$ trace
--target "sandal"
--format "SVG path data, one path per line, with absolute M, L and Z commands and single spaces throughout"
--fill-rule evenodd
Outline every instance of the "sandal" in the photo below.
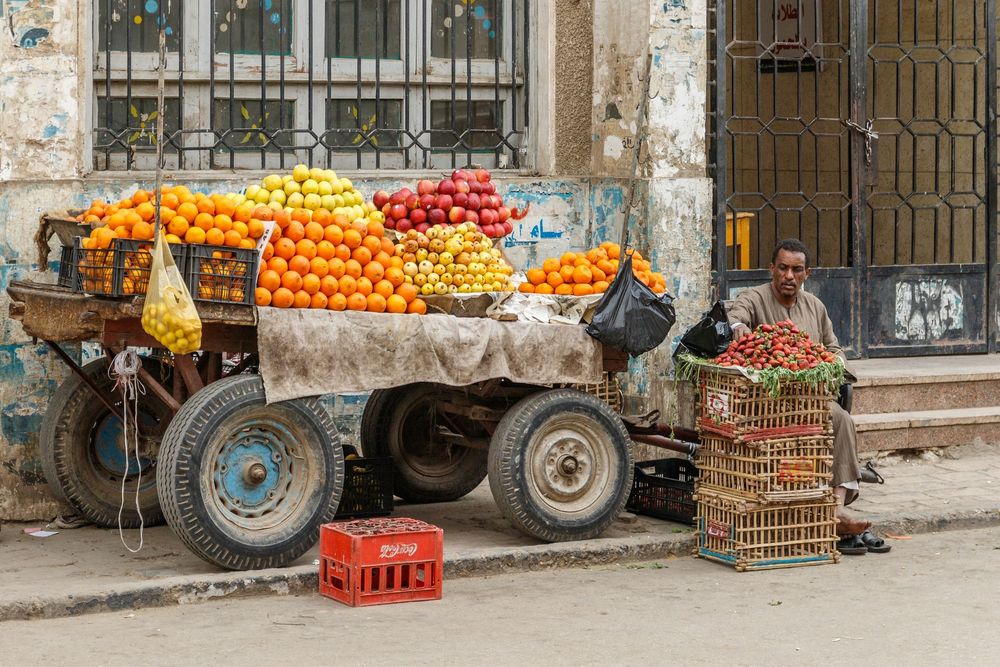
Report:
M 890 551 L 892 546 L 885 543 L 883 539 L 877 536 L 869 530 L 866 530 L 858 536 L 858 540 L 865 545 L 867 551 L 875 553 L 886 553 Z
M 863 555 L 867 553 L 868 548 L 859 535 L 855 535 L 842 538 L 838 540 L 836 548 L 841 554 L 848 555 Z

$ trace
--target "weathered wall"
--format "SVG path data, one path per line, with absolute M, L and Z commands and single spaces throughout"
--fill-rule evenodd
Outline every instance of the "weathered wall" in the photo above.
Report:
M 631 160 L 627 139 L 634 134 L 641 56 L 649 46 L 655 51 L 650 140 L 651 157 L 641 177 L 634 242 L 668 277 L 668 289 L 678 297 L 678 318 L 674 339 L 708 307 L 712 184 L 705 177 L 704 130 L 705 66 L 705 0 L 632 2 L 609 0 L 556 0 L 557 76 L 553 91 L 556 141 L 554 174 L 535 178 L 500 178 L 499 188 L 504 197 L 517 205 L 532 203 L 531 213 L 505 241 L 505 252 L 520 266 L 536 264 L 546 257 L 618 237 Z M 13 15 L 17 35 L 28 35 L 31 46 L 15 46 L 5 31 L 0 37 L 0 332 L 0 520 L 50 517 L 59 507 L 46 490 L 37 457 L 37 434 L 47 401 L 67 373 L 43 346 L 34 345 L 6 315 L 9 301 L 4 289 L 12 278 L 54 279 L 53 273 L 39 273 L 33 237 L 42 211 L 82 206 L 95 197 L 118 198 L 152 182 L 152 174 L 88 174 L 85 139 L 89 121 L 85 109 L 89 92 L 78 25 L 86 25 L 88 3 L 59 0 L 47 3 L 0 0 L 5 25 L 12 7 L 31 12 Z M 626 385 L 627 403 L 632 409 L 669 408 L 672 391 L 668 343 L 641 361 L 634 361 Z M 232 191 L 264 175 L 259 173 L 209 174 L 201 172 L 169 174 L 167 178 L 203 191 Z M 330 402 L 346 432 L 354 430 L 363 402 L 353 395 Z M 398 187 L 416 177 L 385 178 L 384 174 L 350 173 L 361 191 Z M 622 118 L 606 118 L 611 103 Z M 623 150 L 604 152 L 617 141 Z M 86 359 L 88 351 L 72 351 Z

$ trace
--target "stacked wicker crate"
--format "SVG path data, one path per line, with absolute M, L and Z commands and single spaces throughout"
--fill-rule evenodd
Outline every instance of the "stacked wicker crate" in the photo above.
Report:
M 698 556 L 730 564 L 740 571 L 830 563 L 840 559 L 835 547 L 835 498 L 832 491 L 832 424 L 829 405 L 832 397 L 824 383 L 784 381 L 775 395 L 734 368 L 700 368 L 698 380 L 699 479 L 696 494 L 698 505 Z

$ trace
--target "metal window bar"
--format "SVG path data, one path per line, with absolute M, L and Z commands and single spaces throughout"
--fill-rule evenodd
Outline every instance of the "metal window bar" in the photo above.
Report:
M 154 168 L 155 146 L 134 139 L 143 129 L 132 109 L 143 108 L 155 97 L 154 33 L 159 22 L 165 22 L 173 35 L 168 39 L 167 98 L 171 101 L 164 142 L 164 162 L 171 168 L 275 169 L 288 167 L 289 160 L 325 163 L 328 168 L 441 168 L 472 163 L 494 168 L 520 167 L 529 115 L 530 0 L 470 0 L 461 13 L 447 0 L 324 0 L 323 4 L 304 0 L 213 0 L 207 3 L 164 0 L 152 15 L 143 14 L 151 4 L 135 0 L 94 0 L 96 51 L 94 85 L 95 116 L 93 162 L 97 170 L 141 170 Z M 199 51 L 196 32 L 182 29 L 185 19 L 192 25 L 211 25 L 206 58 L 184 58 Z M 349 99 L 352 118 L 331 125 L 330 107 Z M 445 25 L 434 25 L 434 16 L 449 20 Z M 125 102 L 124 116 L 111 109 Z M 362 109 L 372 108 L 371 118 Z

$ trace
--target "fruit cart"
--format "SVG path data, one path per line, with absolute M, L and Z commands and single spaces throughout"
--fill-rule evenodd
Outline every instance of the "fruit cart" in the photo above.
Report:
M 321 524 L 334 518 L 343 486 L 345 457 L 334 423 L 317 396 L 267 403 L 262 378 L 257 374 L 258 316 L 252 305 L 198 303 L 203 329 L 201 353 L 170 356 L 140 327 L 142 301 L 85 296 L 58 286 L 16 281 L 8 286 L 11 318 L 21 321 L 26 334 L 46 342 L 75 372 L 52 398 L 39 436 L 45 474 L 51 485 L 88 519 L 105 526 L 138 527 L 141 517 L 131 501 L 137 482 L 140 514 L 147 525 L 166 520 L 183 542 L 201 558 L 226 569 L 253 569 L 282 566 L 298 558 L 314 544 Z M 621 404 L 613 373 L 626 370 L 627 356 L 607 348 L 602 352 L 606 383 L 587 387 L 518 383 L 497 379 L 461 386 L 414 384 L 375 390 L 366 405 L 361 426 L 361 447 L 366 456 L 393 456 L 396 495 L 411 502 L 441 502 L 461 498 L 488 477 L 498 508 L 517 528 L 541 540 L 556 541 L 591 538 L 605 530 L 623 507 L 632 486 L 633 466 L 629 433 L 616 408 Z M 151 349 L 138 373 L 146 389 L 139 399 L 139 456 L 128 459 L 122 446 L 122 401 L 108 372 L 111 356 L 129 346 Z M 58 344 L 87 341 L 100 342 L 107 355 L 79 367 Z M 121 508 L 121 480 L 125 476 L 129 501 Z M 237 365 L 225 361 L 225 355 L 240 355 Z

